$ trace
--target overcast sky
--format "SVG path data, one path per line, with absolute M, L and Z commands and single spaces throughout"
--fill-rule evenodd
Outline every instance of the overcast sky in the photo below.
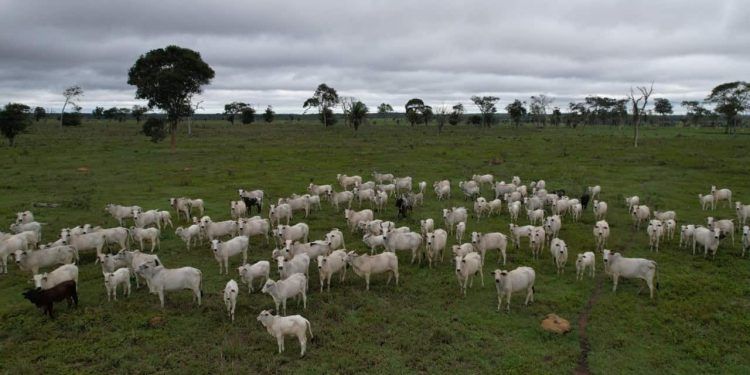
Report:
M 417 96 L 432 105 L 467 103 L 472 94 L 500 96 L 500 109 L 514 99 L 542 93 L 555 97 L 557 106 L 590 95 L 624 96 L 631 86 L 655 82 L 655 97 L 667 97 L 676 104 L 685 99 L 703 99 L 711 88 L 722 82 L 750 79 L 750 3 L 740 0 L 613 1 L 591 0 L 542 1 L 364 1 L 245 1 L 165 1 L 0 0 L 0 103 L 12 101 L 59 110 L 64 87 L 77 83 L 86 90 L 81 104 L 86 112 L 97 106 L 133 106 L 135 89 L 127 84 L 127 70 L 142 53 L 171 44 L 194 49 L 212 66 L 217 75 L 201 96 L 206 112 L 220 112 L 226 102 L 237 100 L 251 103 L 261 109 L 273 104 L 277 112 L 302 112 L 301 104 L 322 81 L 337 89 L 339 95 L 358 97 L 372 108 L 385 101 L 401 112 L 406 101 Z

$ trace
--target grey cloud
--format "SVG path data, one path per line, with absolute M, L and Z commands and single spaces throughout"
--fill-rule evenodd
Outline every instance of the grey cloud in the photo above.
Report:
M 343 95 L 359 97 L 373 107 L 384 100 L 400 110 L 410 97 L 420 97 L 433 104 L 464 102 L 473 94 L 490 94 L 502 97 L 500 105 L 541 92 L 556 98 L 559 106 L 588 95 L 623 96 L 631 86 L 655 82 L 656 94 L 676 101 L 703 98 L 712 87 L 721 82 L 740 79 L 750 70 L 750 25 L 750 9 L 741 1 L 612 1 L 574 0 L 562 2 L 534 1 L 353 1 L 276 1 L 272 2 L 218 1 L 194 4 L 183 1 L 0 1 L 0 101 L 18 101 L 55 108 L 60 102 L 59 94 L 66 85 L 81 84 L 87 92 L 82 104 L 87 111 L 95 105 L 132 105 L 134 89 L 126 84 L 127 71 L 140 54 L 172 43 L 197 50 L 216 71 L 216 78 L 202 95 L 206 112 L 220 111 L 223 103 L 239 99 L 263 107 L 270 103 L 283 112 L 301 112 L 301 103 L 321 81 L 333 86 Z

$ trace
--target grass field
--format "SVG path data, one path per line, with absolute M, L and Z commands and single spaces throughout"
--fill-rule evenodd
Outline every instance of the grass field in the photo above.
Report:
M 168 267 L 193 266 L 204 271 L 204 306 L 194 306 L 189 291 L 168 295 L 165 310 L 144 288 L 108 304 L 100 270 L 91 253 L 81 257 L 80 307 L 73 312 L 60 304 L 56 321 L 47 319 L 20 295 L 31 279 L 12 264 L 10 274 L 0 276 L 0 369 L 3 373 L 151 373 L 155 372 L 224 373 L 571 373 L 582 363 L 581 338 L 577 329 L 565 336 L 552 336 L 539 329 L 539 321 L 553 311 L 577 326 L 580 314 L 587 314 L 588 367 L 592 373 L 750 373 L 750 283 L 749 260 L 740 258 L 741 244 L 723 240 L 716 260 L 707 260 L 669 242 L 660 253 L 649 253 L 646 231 L 634 232 L 622 199 L 635 193 L 652 208 L 677 210 L 678 224 L 705 223 L 705 217 L 734 218 L 734 210 L 722 206 L 714 212 L 701 212 L 696 194 L 707 193 L 712 184 L 733 189 L 735 199 L 750 201 L 747 176 L 750 155 L 747 134 L 729 138 L 718 129 L 643 129 L 641 147 L 633 150 L 630 128 L 530 129 L 449 127 L 438 137 L 433 128 L 398 126 L 378 122 L 364 127 L 356 137 L 340 126 L 324 130 L 317 124 L 283 123 L 230 126 L 227 122 L 197 122 L 192 139 L 180 135 L 176 153 L 170 153 L 167 144 L 150 144 L 133 123 L 87 123 L 81 128 L 58 130 L 56 125 L 34 125 L 15 148 L 0 147 L 5 173 L 0 185 L 0 223 L 6 229 L 18 211 L 30 208 L 45 226 L 44 241 L 54 240 L 60 228 L 86 223 L 117 226 L 102 207 L 109 202 L 168 210 L 169 196 L 203 197 L 211 218 L 226 219 L 237 188 L 262 188 L 273 198 L 304 192 L 309 181 L 334 184 L 337 172 L 369 178 L 374 169 L 429 182 L 448 177 L 453 183 L 452 202 L 439 202 L 429 188 L 425 203 L 399 224 L 419 229 L 419 219 L 431 217 L 440 223 L 442 207 L 470 205 L 460 195 L 456 182 L 477 173 L 492 173 L 505 181 L 518 174 L 525 182 L 544 178 L 549 190 L 561 188 L 578 197 L 586 185 L 601 184 L 612 231 L 608 247 L 629 256 L 646 257 L 658 262 L 661 288 L 653 301 L 646 292 L 636 294 L 642 282 L 623 281 L 615 294 L 598 258 L 596 280 L 575 281 L 575 253 L 593 250 L 593 213 L 587 210 L 579 224 L 565 219 L 561 233 L 571 253 L 565 274 L 559 277 L 547 251 L 535 262 L 525 242 L 520 251 L 510 250 L 508 269 L 527 264 L 537 271 L 535 303 L 525 308 L 520 294 L 514 296 L 510 314 L 496 312 L 496 293 L 491 275 L 498 254 L 489 252 L 483 288 L 477 280 L 465 298 L 461 296 L 449 260 L 432 269 L 408 264 L 409 255 L 400 253 L 400 286 L 385 286 L 384 276 L 374 277 L 370 292 L 364 292 L 364 280 L 349 272 L 343 285 L 334 281 L 330 293 L 318 293 L 318 269 L 312 269 L 307 312 L 291 303 L 289 314 L 300 313 L 310 320 L 315 337 L 308 346 L 308 355 L 300 360 L 298 344 L 289 337 L 284 355 L 276 354 L 276 342 L 255 319 L 259 311 L 274 307 L 271 297 L 242 289 L 233 325 L 227 318 L 221 296 L 226 281 L 207 247 L 187 251 L 171 229 L 163 232 L 160 257 Z M 334 227 L 345 228 L 344 216 L 325 203 L 307 219 L 314 240 Z M 509 231 L 506 211 L 500 217 L 469 221 L 467 231 Z M 253 238 L 249 260 L 269 259 L 272 248 Z M 365 250 L 358 236 L 346 234 L 347 249 Z M 397 219 L 392 200 L 386 213 L 376 213 L 376 218 Z M 33 202 L 60 203 L 58 208 L 34 208 Z M 155 316 L 163 317 L 164 325 L 154 328 L 147 323 Z M 235 280 L 239 259 L 231 263 Z

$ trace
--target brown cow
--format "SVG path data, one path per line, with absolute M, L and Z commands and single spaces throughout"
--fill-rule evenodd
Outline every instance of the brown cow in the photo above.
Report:
M 73 280 L 68 280 L 57 285 L 52 288 L 43 291 L 41 288 L 27 290 L 23 294 L 24 297 L 36 305 L 37 307 L 42 308 L 44 313 L 50 316 L 54 320 L 53 307 L 54 302 L 59 302 L 65 300 L 67 300 L 69 308 L 74 301 L 76 308 L 78 305 L 78 298 L 76 288 L 76 284 Z

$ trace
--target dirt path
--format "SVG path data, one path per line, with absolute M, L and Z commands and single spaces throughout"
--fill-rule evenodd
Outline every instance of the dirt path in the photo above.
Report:
M 588 355 L 591 349 L 587 333 L 587 327 L 592 308 L 597 301 L 601 292 L 603 284 L 603 278 L 599 277 L 596 281 L 595 287 L 582 312 L 579 314 L 578 323 L 580 354 L 578 362 L 578 366 L 574 369 L 574 374 L 579 375 L 586 375 L 591 374 L 588 362 Z

